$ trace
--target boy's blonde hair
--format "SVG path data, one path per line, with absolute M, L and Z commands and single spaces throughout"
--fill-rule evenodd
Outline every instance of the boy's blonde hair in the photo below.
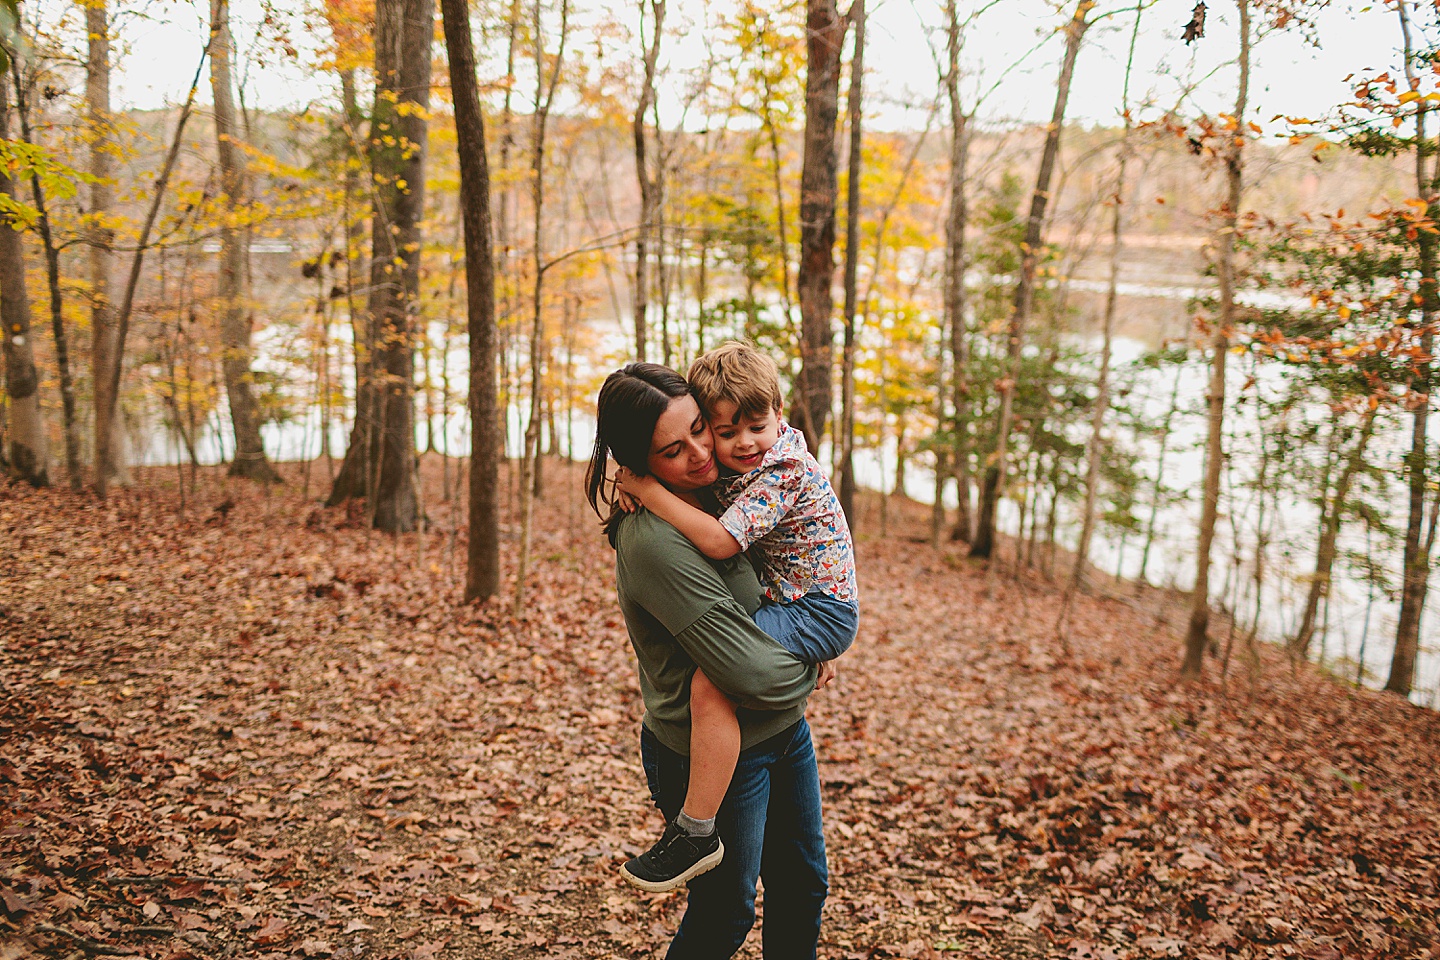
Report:
M 694 361 L 686 375 L 693 393 L 707 417 L 711 418 L 717 402 L 727 401 L 737 406 L 737 417 L 760 418 L 770 411 L 779 411 L 783 408 L 778 369 L 775 362 L 748 343 L 731 340 L 708 352 Z

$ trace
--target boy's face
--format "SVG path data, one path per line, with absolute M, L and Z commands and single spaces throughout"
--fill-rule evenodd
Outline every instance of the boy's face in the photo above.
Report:
M 771 409 L 758 418 L 742 416 L 735 404 L 727 400 L 715 403 L 710 422 L 714 437 L 714 450 L 716 457 L 722 465 L 741 474 L 758 468 L 764 455 L 777 441 L 780 425 L 779 411 Z

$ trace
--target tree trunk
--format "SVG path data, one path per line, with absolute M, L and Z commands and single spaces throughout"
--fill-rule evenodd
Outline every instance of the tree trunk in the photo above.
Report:
M 500 585 L 499 537 L 500 461 L 496 362 L 497 333 L 495 315 L 493 254 L 491 244 L 490 184 L 482 113 L 477 87 L 475 61 L 469 18 L 468 0 L 441 0 L 454 106 L 461 181 L 461 216 L 464 228 L 470 371 L 469 404 L 472 440 L 469 483 L 469 524 L 465 601 L 485 600 L 498 592 Z
M 496 268 L 499 284 L 497 316 L 507 319 L 499 328 L 497 347 L 500 375 L 499 398 L 500 433 L 499 446 L 502 464 L 508 456 L 510 429 L 510 411 L 516 400 L 511 387 L 510 364 L 511 344 L 519 339 L 513 332 L 515 326 L 507 320 L 516 312 L 518 277 L 514 276 L 512 224 L 518 223 L 518 194 L 511 173 L 511 152 L 514 145 L 514 115 L 512 100 L 516 84 L 516 57 L 521 45 L 521 0 L 510 0 L 506 22 L 506 80 L 504 84 L 499 135 L 499 167 L 501 183 L 494 207 Z
M 1404 549 L 1401 601 L 1390 672 L 1384 690 L 1408 697 L 1413 687 L 1419 643 L 1419 633 L 1428 587 L 1430 560 L 1428 543 L 1422 543 L 1427 495 L 1428 421 L 1432 375 L 1435 325 L 1440 315 L 1440 290 L 1437 285 L 1437 237 L 1427 229 L 1418 231 L 1422 331 L 1420 346 L 1421 357 L 1416 358 L 1408 392 L 1411 398 L 1412 440 L 1406 463 L 1409 499 Z M 1434 167 L 1427 173 L 1426 158 L 1436 154 L 1435 144 L 1426 140 L 1427 103 L 1422 97 L 1417 103 L 1416 134 L 1416 183 L 1418 196 L 1428 202 L 1427 216 L 1433 224 L 1440 216 L 1440 157 L 1433 161 Z M 1396 3 L 1403 31 L 1406 76 L 1415 82 L 1415 54 L 1407 0 Z
M 1048 126 L 1022 248 L 1021 271 L 1009 328 L 1007 349 L 1008 371 L 1000 386 L 1000 403 L 996 432 L 996 448 L 993 461 L 986 469 L 977 531 L 969 554 L 975 557 L 990 557 L 994 549 L 996 508 L 1001 497 L 1008 456 L 1008 439 L 1013 417 L 1013 401 L 1020 363 L 1025 328 L 1033 308 L 1039 258 L 1044 244 L 1043 227 L 1073 73 L 1083 37 L 1090 24 L 1087 18 L 1095 0 L 1077 0 L 1075 11 L 1066 28 L 1066 47 L 1058 82 L 1052 120 Z
M 540 4 L 535 0 L 532 25 L 536 73 L 536 86 L 531 136 L 531 182 L 533 217 L 533 276 L 530 346 L 531 395 L 522 453 L 520 495 L 521 535 L 512 613 L 519 618 L 523 608 L 533 528 L 533 512 L 537 486 L 544 368 L 544 342 L 543 289 L 545 266 L 543 259 L 544 166 L 548 118 L 561 75 L 568 32 L 569 0 L 562 0 L 559 40 L 547 87 L 544 69 L 544 42 Z
M 1137 584 L 1147 583 L 1148 563 L 1156 532 L 1160 502 L 1164 492 L 1164 476 L 1173 419 L 1179 408 L 1179 396 L 1183 366 L 1178 363 L 1166 412 L 1160 427 L 1160 444 L 1156 464 L 1156 474 L 1143 546 L 1140 566 L 1137 577 Z
M 404 0 L 398 5 L 399 26 L 395 113 L 388 118 L 401 143 L 395 147 L 381 146 L 384 161 L 371 164 L 387 181 L 379 192 L 391 202 L 377 210 L 373 226 L 372 281 L 388 291 L 376 313 L 383 416 L 379 417 L 382 438 L 375 484 L 374 527 L 395 533 L 414 530 L 419 520 L 415 475 L 413 341 L 420 308 L 420 276 L 429 101 L 434 20 L 434 0 Z M 393 251 L 391 260 L 381 265 L 378 279 L 374 261 L 382 250 Z M 391 235 L 381 240 L 378 235 L 383 227 Z M 397 270 L 394 259 L 404 262 Z
M 48 486 L 49 461 L 46 431 L 39 404 L 39 380 L 33 354 L 22 234 L 11 226 L 10 217 L 0 217 L 0 327 L 0 339 L 4 345 L 5 389 L 9 397 L 9 429 L 4 452 L 10 475 L 37 487 Z M 7 85 L 0 75 L 0 139 L 10 138 L 10 109 Z M 13 202 L 15 198 L 15 184 L 0 166 L 0 195 Z
M 649 238 L 654 229 L 658 210 L 660 164 L 656 163 L 652 174 L 646 132 L 646 116 L 656 100 L 655 82 L 666 4 L 666 0 L 640 0 L 641 35 L 643 44 L 646 5 L 650 8 L 653 33 L 643 55 L 643 77 L 639 100 L 632 121 L 635 162 L 640 195 L 640 219 L 636 234 L 636 267 L 633 303 L 634 315 L 635 358 L 640 361 L 647 361 L 648 343 L 647 320 L 649 296 Z
M 1235 130 L 1226 155 L 1227 197 L 1216 242 L 1218 253 L 1219 312 L 1212 337 L 1211 377 L 1207 393 L 1208 417 L 1205 482 L 1196 561 L 1196 578 L 1181 670 L 1181 679 L 1192 680 L 1200 678 L 1208 639 L 1210 558 L 1217 518 L 1224 453 L 1223 440 L 1226 359 L 1229 349 L 1229 335 L 1235 321 L 1235 264 L 1236 233 L 1243 192 L 1244 143 L 1246 139 L 1245 114 L 1248 97 L 1251 40 L 1249 0 L 1237 0 L 1240 28 L 1239 79 L 1235 112 Z
M 52 234 L 45 195 L 38 172 L 31 171 L 32 196 L 38 215 L 36 223 L 45 257 L 52 328 L 62 401 L 64 443 L 69 487 L 78 492 L 82 486 L 79 431 L 69 353 L 68 336 L 64 322 L 63 299 L 61 288 L 59 251 Z M 16 103 L 24 142 L 33 146 L 35 142 L 28 117 L 27 99 L 18 63 L 11 62 L 11 70 L 16 92 Z
M 1419 631 L 1428 589 L 1429 551 L 1422 541 L 1427 494 L 1426 483 L 1428 471 L 1426 466 L 1430 381 L 1430 366 L 1433 361 L 1434 337 L 1428 330 L 1436 315 L 1435 282 L 1435 238 L 1422 230 L 1419 244 L 1430 249 L 1422 254 L 1422 285 L 1427 331 L 1421 338 L 1421 351 L 1426 359 L 1416 361 L 1418 369 L 1412 379 L 1410 390 L 1418 398 L 1412 416 L 1412 444 L 1406 458 L 1409 498 L 1404 550 L 1401 603 L 1390 670 L 1384 690 L 1408 697 L 1413 687 L 1419 644 Z M 1440 215 L 1440 207 L 1433 194 L 1428 194 L 1432 219 Z
M 94 470 L 105 473 L 111 482 L 127 483 L 121 417 L 111 417 L 109 412 L 118 408 L 107 394 L 111 369 L 118 361 L 112 270 L 114 231 L 106 222 L 113 206 L 114 138 L 110 91 L 110 48 L 107 0 L 93 0 L 85 5 L 88 46 L 86 81 L 86 97 L 89 132 L 89 174 L 94 178 L 89 186 L 89 216 L 94 220 L 89 230 L 89 248 L 91 291 L 91 379 L 95 415 Z M 108 445 L 100 444 L 98 438 L 103 433 L 109 437 Z M 101 461 L 102 445 L 106 459 Z
M 969 145 L 968 117 L 963 108 L 960 86 L 960 52 L 963 38 L 956 0 L 947 0 L 947 63 L 944 80 L 951 130 L 944 288 L 944 321 L 950 333 L 952 372 L 951 392 L 953 443 L 952 466 L 957 488 L 957 514 L 950 536 L 951 541 L 971 542 L 973 524 L 970 505 L 970 481 L 968 350 L 965 279 L 967 268 L 965 234 L 968 225 L 967 174 Z
M 1361 466 L 1373 432 L 1378 406 L 1366 411 L 1359 436 L 1341 473 L 1331 500 L 1323 505 L 1320 537 L 1318 542 L 1315 572 L 1310 581 L 1300 627 L 1289 645 L 1290 655 L 1297 659 L 1305 659 L 1314 635 L 1320 600 L 1329 596 L 1331 573 L 1337 550 L 1336 546 L 1352 481 Z
M 413 327 L 418 311 L 427 124 L 434 0 L 381 0 L 376 7 L 375 50 L 376 89 L 368 149 L 372 176 L 373 209 L 370 284 L 367 306 L 374 338 L 371 356 L 372 394 L 367 403 L 357 403 L 356 427 L 329 502 L 336 503 L 353 496 L 366 497 L 376 529 L 402 533 L 416 528 L 419 510 L 415 485 Z M 363 443 L 368 426 L 370 444 Z M 373 421 L 365 425 L 362 412 Z
M 222 366 L 235 443 L 235 453 L 228 474 L 266 482 L 279 482 L 279 477 L 267 459 L 260 434 L 259 410 L 251 389 L 251 316 L 246 302 L 244 228 L 238 225 L 247 204 L 244 164 L 238 141 L 232 74 L 233 44 L 229 24 L 229 0 L 210 0 L 212 45 L 210 57 L 214 123 L 225 220 L 220 230 L 220 254 L 217 290 L 222 348 Z
M 352 332 L 355 378 L 355 410 L 345 454 L 339 473 L 334 476 L 327 506 L 335 506 L 349 498 L 365 499 L 368 494 L 368 484 L 378 436 L 375 420 L 378 411 L 374 381 L 376 340 L 374 318 L 369 309 L 358 309 L 356 279 L 363 271 L 364 263 L 357 263 L 359 250 L 362 243 L 360 226 L 363 216 L 351 213 L 350 203 L 362 199 L 360 174 L 356 163 L 347 163 L 344 180 L 346 255 L 346 301 Z M 359 142 L 359 131 L 363 116 L 359 108 L 354 68 L 340 71 L 345 132 L 359 162 L 368 158 L 368 149 L 362 152 Z
M 806 111 L 800 197 L 800 256 L 797 285 L 801 316 L 801 387 L 792 399 L 792 417 L 802 427 L 809 450 L 817 453 L 829 417 L 832 392 L 831 383 L 833 359 L 832 332 L 835 213 L 838 189 L 835 139 L 837 123 L 841 51 L 845 29 L 834 0 L 807 0 Z
M 1111 250 L 1102 336 L 1101 361 L 1097 379 L 1097 393 L 1092 410 L 1091 431 L 1087 458 L 1082 528 L 1070 582 L 1071 589 L 1081 586 L 1088 559 L 1095 525 L 1103 428 L 1110 401 L 1110 372 L 1114 323 L 1117 307 L 1120 266 L 1122 258 L 1128 164 L 1130 157 L 1130 138 L 1133 125 L 1129 105 L 1129 90 L 1143 7 L 1137 6 L 1125 71 L 1122 99 L 1123 132 L 1118 149 L 1118 166 L 1112 203 Z
M 839 499 L 848 524 L 853 532 L 858 520 L 854 507 L 856 485 L 853 460 L 855 419 L 855 370 L 858 263 L 860 252 L 860 214 L 861 196 L 864 45 L 866 16 L 864 0 L 854 0 L 848 15 L 854 26 L 854 46 L 850 67 L 850 85 L 847 100 L 849 131 L 846 220 L 846 240 L 843 282 L 844 288 L 844 338 L 842 360 L 842 403 L 840 432 Z

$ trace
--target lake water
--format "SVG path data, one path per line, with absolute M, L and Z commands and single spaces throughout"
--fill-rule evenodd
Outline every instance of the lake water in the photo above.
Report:
M 1399 603 L 1337 560 L 1329 603 L 1311 653 L 1351 680 L 1363 662 L 1365 684 L 1379 687 L 1388 675 Z M 1175 417 L 1167 444 L 1164 485 L 1190 497 L 1159 509 L 1146 575 L 1150 583 L 1185 590 L 1194 583 L 1196 529 L 1204 465 L 1205 420 L 1194 414 Z M 1268 518 L 1267 582 L 1257 618 L 1262 638 L 1278 642 L 1295 631 L 1313 563 L 1318 511 L 1300 495 L 1289 495 Z M 1239 506 L 1228 516 L 1222 512 L 1212 559 L 1212 601 L 1225 607 L 1236 606 L 1241 624 L 1248 625 L 1256 604 L 1248 586 L 1255 559 L 1255 503 L 1241 492 L 1257 468 L 1253 440 L 1240 439 L 1228 447 L 1231 474 L 1222 507 Z M 1159 422 L 1177 385 L 1180 410 L 1203 406 L 1209 368 L 1201 361 L 1142 372 L 1133 380 L 1132 403 L 1138 399 L 1150 419 Z M 320 413 L 310 406 L 299 419 L 263 428 L 266 450 L 274 460 L 291 462 L 321 455 Z M 1432 600 L 1424 616 L 1413 701 L 1434 708 L 1440 700 L 1440 623 Z M 1100 526 L 1092 544 L 1091 561 L 1101 569 L 1128 579 L 1140 575 L 1142 539 Z M 856 451 L 857 481 L 870 489 L 892 489 L 895 458 L 892 440 L 884 449 Z M 469 453 L 468 424 L 461 401 L 452 405 L 449 418 L 434 417 L 435 447 L 458 457 Z M 443 355 L 443 331 L 434 324 L 428 332 L 435 346 L 432 375 L 439 382 L 441 361 L 448 365 L 452 391 L 464 392 L 467 362 L 462 339 L 453 338 L 448 358 Z M 1367 543 L 1358 523 L 1351 522 L 1342 533 L 1340 549 L 1370 555 L 1398 583 L 1400 550 Z M 150 430 L 137 460 L 152 465 L 180 463 L 185 454 L 172 435 L 159 427 Z M 202 463 L 215 464 L 225 459 L 228 430 L 220 431 L 218 413 L 201 432 L 196 449 Z M 271 328 L 257 341 L 257 365 L 296 381 L 296 370 L 263 358 L 293 354 Z M 905 495 L 927 503 L 933 499 L 933 476 L 919 456 L 907 468 Z M 594 420 L 577 411 L 570 424 L 571 438 L 560 437 L 560 449 L 585 458 Z M 1393 432 L 1372 442 L 1370 459 L 1399 464 L 1406 436 Z M 1057 538 L 1072 546 L 1079 538 L 1079 505 L 1061 503 Z M 518 457 L 526 410 L 514 404 L 508 412 L 510 457 Z M 1140 342 L 1122 339 L 1116 341 L 1114 363 L 1120 368 L 1145 352 Z M 1001 529 L 1013 534 L 1018 524 L 1019 504 L 1012 499 L 1002 504 L 997 518 Z M 1141 441 L 1141 469 L 1152 473 L 1158 460 L 1158 439 Z M 348 423 L 330 423 L 330 449 L 338 455 L 348 439 Z M 1192 296 L 1199 291 L 1181 287 L 1134 290 L 1136 296 Z M 338 354 L 349 355 L 348 324 L 336 324 L 332 341 Z M 1227 395 L 1233 397 L 1245 384 L 1246 373 L 1231 363 Z M 1403 489 L 1389 508 L 1392 524 L 1404 529 Z M 335 370 L 353 396 L 353 379 L 346 364 L 337 360 Z M 1281 371 L 1261 372 L 1260 389 L 1274 389 Z M 417 443 L 424 446 L 426 431 L 423 414 L 417 418 Z M 1098 350 L 1098 341 L 1076 338 L 1078 344 Z M 1149 507 L 1143 504 L 1136 508 L 1143 527 Z M 296 389 L 310 391 L 314 384 L 295 382 Z

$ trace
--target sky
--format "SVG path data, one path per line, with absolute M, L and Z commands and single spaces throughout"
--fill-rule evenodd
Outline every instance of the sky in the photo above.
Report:
M 1317 18 L 1317 46 L 1305 42 L 1295 30 L 1273 32 L 1254 48 L 1252 116 L 1265 123 L 1276 115 L 1320 117 L 1348 96 L 1347 74 L 1394 66 L 1400 37 L 1397 17 L 1382 4 L 1333 1 Z M 1062 41 L 1058 31 L 1069 14 L 1046 0 L 1000 0 L 971 29 L 965 52 L 970 98 L 988 90 L 979 115 L 993 122 L 1044 122 L 1051 112 Z M 1205 77 L 1185 105 L 1184 113 L 1227 111 L 1233 107 L 1237 21 L 1233 0 L 1211 0 L 1206 37 L 1187 47 L 1178 37 L 1190 17 L 1193 0 L 1145 0 L 1131 86 L 1133 102 L 1175 106 L 1183 86 Z M 867 98 L 874 126 L 885 130 L 920 126 L 937 87 L 931 44 L 937 43 L 941 0 L 871 0 L 867 61 Z M 153 0 L 145 16 L 129 15 L 121 25 L 127 51 L 115 84 L 117 104 L 149 108 L 182 101 L 204 42 L 203 17 L 209 4 Z M 1113 125 L 1118 119 L 1126 56 L 1134 23 L 1134 0 L 1102 0 L 1096 10 L 1113 12 L 1092 27 L 1080 57 L 1068 113 L 1072 121 Z M 332 97 L 329 79 L 308 77 L 299 65 L 273 59 L 265 66 L 245 69 L 245 99 L 249 105 L 295 107 Z M 232 0 L 238 44 L 243 51 L 254 46 L 261 0 Z M 668 40 L 672 62 L 687 63 L 701 47 L 697 36 Z M 671 24 L 685 22 L 685 6 L 700 0 L 672 0 Z M 300 0 L 271 0 L 271 7 L 297 14 L 304 8 Z M 73 6 L 63 0 L 43 0 L 53 10 Z M 292 36 L 303 49 L 307 42 L 301 30 Z M 962 11 L 979 5 L 960 0 Z M 199 100 L 209 100 L 202 83 Z

